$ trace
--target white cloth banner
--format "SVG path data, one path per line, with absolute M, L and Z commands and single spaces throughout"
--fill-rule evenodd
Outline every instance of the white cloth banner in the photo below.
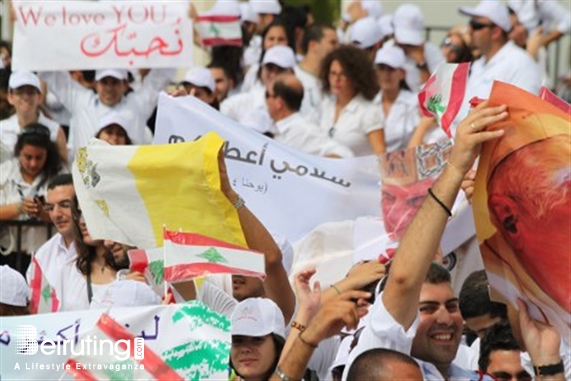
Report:
M 149 370 L 160 368 L 162 361 L 184 379 L 227 379 L 230 344 L 230 323 L 228 319 L 211 311 L 199 302 L 162 306 L 115 308 L 108 310 L 92 310 L 0 318 L 0 380 L 12 379 L 31 380 L 63 379 L 72 380 L 70 369 L 65 370 L 67 360 L 73 357 L 79 364 L 72 364 L 77 370 L 99 375 L 96 379 L 137 379 L 142 375 L 147 380 Z M 125 362 L 121 356 L 128 357 L 114 345 L 104 342 L 106 335 L 90 336 L 104 312 L 138 339 L 143 339 L 145 352 L 134 361 L 129 358 Z M 151 351 L 161 358 L 153 359 Z M 110 356 L 118 359 L 109 360 Z
M 307 154 L 277 142 L 224 116 L 211 107 L 193 97 L 172 98 L 163 93 L 159 99 L 155 144 L 172 143 L 195 140 L 209 131 L 214 131 L 227 141 L 223 147 L 229 176 L 233 187 L 244 199 L 248 206 L 269 230 L 284 234 L 291 242 L 296 241 L 317 226 L 325 222 L 342 221 L 365 215 L 380 216 L 379 170 L 377 156 L 370 156 L 347 159 L 331 159 Z
M 37 71 L 118 68 L 136 68 L 185 67 L 192 63 L 193 35 L 192 22 L 188 15 L 188 0 L 154 1 L 31 1 L 13 0 L 16 19 L 14 34 L 14 48 L 12 62 L 14 70 L 24 69 Z

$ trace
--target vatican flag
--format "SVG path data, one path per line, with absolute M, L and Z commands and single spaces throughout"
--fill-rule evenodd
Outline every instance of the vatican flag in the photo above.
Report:
M 95 239 L 107 239 L 145 249 L 163 246 L 163 229 L 165 225 L 175 230 L 191 231 L 245 247 L 246 243 L 239 221 L 237 212 L 222 192 L 217 157 L 224 140 L 215 133 L 208 133 L 194 142 L 160 145 L 138 146 L 115 146 L 100 144 L 93 144 L 79 149 L 73 166 L 73 175 L 76 194 L 90 234 Z

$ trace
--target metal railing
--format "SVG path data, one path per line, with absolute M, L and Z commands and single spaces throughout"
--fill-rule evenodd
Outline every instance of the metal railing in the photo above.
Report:
M 51 222 L 47 222 L 36 220 L 7 220 L 5 221 L 1 221 L 1 226 L 12 227 L 16 227 L 16 246 L 14 251 L 18 253 L 22 253 L 22 229 L 25 227 L 46 227 L 46 241 L 50 239 L 53 234 L 54 226 Z M 21 255 L 17 255 L 16 262 L 16 266 L 19 271 L 22 269 L 22 259 Z

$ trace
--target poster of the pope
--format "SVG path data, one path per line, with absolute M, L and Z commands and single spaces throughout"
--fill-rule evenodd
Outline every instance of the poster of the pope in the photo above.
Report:
M 490 106 L 505 104 L 509 107 L 509 119 L 492 126 L 490 130 L 505 129 L 504 136 L 483 145 L 477 172 L 474 196 L 474 216 L 479 243 L 490 285 L 491 299 L 515 305 L 517 298 L 521 298 L 529 305 L 532 316 L 541 321 L 548 322 L 556 327 L 565 341 L 570 341 L 571 313 L 571 130 L 570 116 L 551 104 L 529 93 L 507 84 L 495 82 L 490 97 Z

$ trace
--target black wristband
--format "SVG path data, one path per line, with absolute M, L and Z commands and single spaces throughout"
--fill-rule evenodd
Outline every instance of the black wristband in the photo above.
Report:
M 534 371 L 536 376 L 544 376 L 555 375 L 560 373 L 564 373 L 565 370 L 564 365 L 562 359 L 559 363 L 555 364 L 540 366 L 535 366 L 534 364 Z
M 434 194 L 431 188 L 429 188 L 428 191 L 429 195 L 437 202 L 448 215 L 450 218 L 452 215 L 451 210 Z

